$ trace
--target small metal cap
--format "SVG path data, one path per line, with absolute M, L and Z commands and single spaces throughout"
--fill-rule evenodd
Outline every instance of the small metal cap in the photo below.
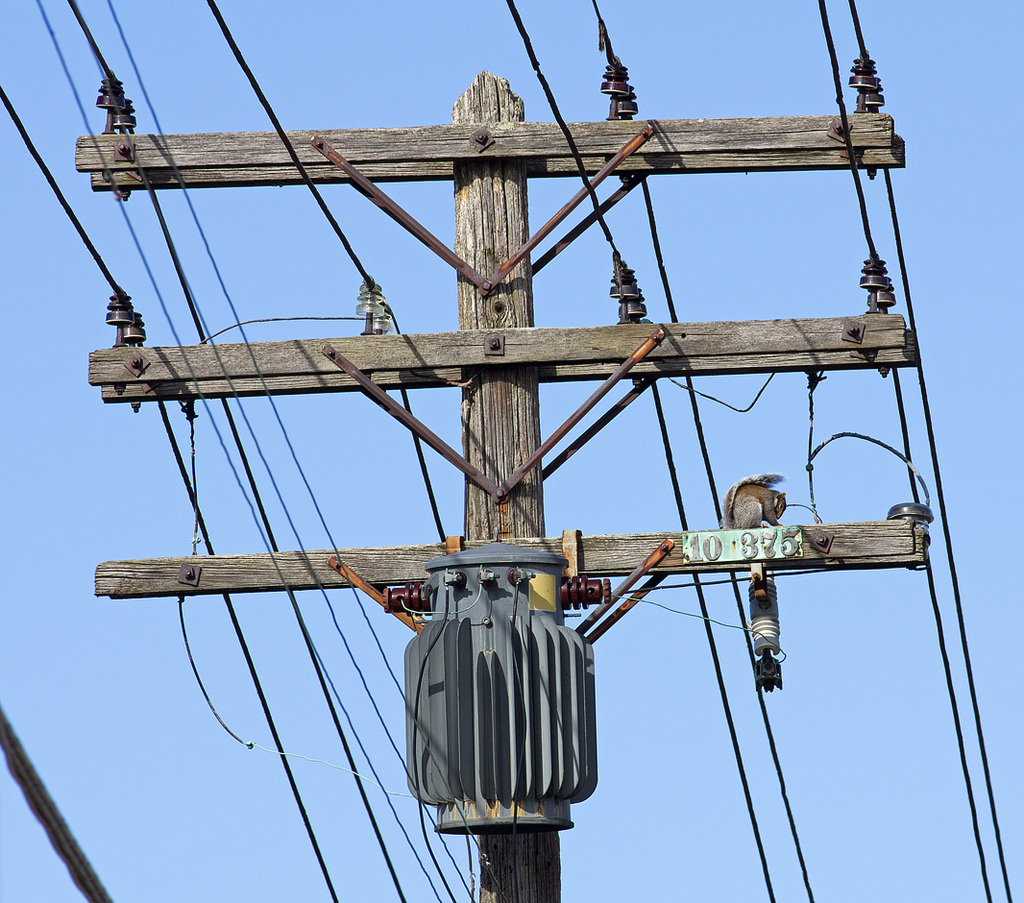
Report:
M 935 519 L 929 506 L 919 503 L 907 502 L 895 505 L 890 508 L 887 515 L 887 519 L 900 519 L 907 520 L 925 527 Z

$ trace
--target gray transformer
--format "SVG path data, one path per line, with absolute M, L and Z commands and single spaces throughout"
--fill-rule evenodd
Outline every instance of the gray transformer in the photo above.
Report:
M 489 833 L 570 829 L 570 804 L 591 796 L 597 782 L 594 657 L 591 645 L 565 626 L 559 591 L 566 560 L 560 555 L 497 543 L 433 559 L 425 565 L 430 576 L 421 590 L 429 599 L 433 617 L 406 649 L 407 761 L 410 791 L 421 801 L 438 806 L 437 831 L 444 833 Z

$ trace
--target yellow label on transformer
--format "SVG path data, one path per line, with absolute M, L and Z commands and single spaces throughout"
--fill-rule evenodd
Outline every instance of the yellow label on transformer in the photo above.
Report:
M 554 574 L 538 574 L 531 578 L 529 600 L 531 609 L 547 611 L 557 611 L 558 581 Z

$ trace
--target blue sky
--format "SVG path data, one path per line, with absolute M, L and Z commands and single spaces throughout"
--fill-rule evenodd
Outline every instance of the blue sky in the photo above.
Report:
M 276 755 L 237 744 L 209 713 L 188 665 L 174 600 L 112 601 L 92 594 L 99 561 L 189 554 L 193 521 L 156 408 L 105 405 L 86 381 L 87 354 L 114 341 L 104 321 L 109 289 L 6 117 L 0 118 L 0 269 L 9 311 L 2 343 L 5 579 L 0 637 L 0 701 L 65 817 L 115 900 L 328 899 Z M 1011 4 L 864 3 L 858 10 L 898 133 L 907 141 L 907 169 L 893 173 L 987 750 L 1012 883 L 1024 844 L 1016 531 L 1021 403 L 1015 353 L 1021 332 L 1019 276 L 1021 176 L 1012 153 L 1023 133 L 1013 102 L 1022 12 Z M 985 899 L 925 574 L 883 570 L 780 579 L 786 688 L 766 699 L 816 900 Z M 597 645 L 600 786 L 561 838 L 565 901 L 680 894 L 695 901 L 766 895 L 703 628 L 697 619 L 643 605 Z M 533 121 L 553 118 L 504 3 L 277 4 L 223 0 L 222 12 L 286 129 L 447 123 L 452 103 L 483 69 L 508 78 Z M 848 172 L 654 177 L 650 186 L 681 320 L 735 320 L 854 315 L 865 305 L 858 281 L 866 247 Z M 834 88 L 816 3 L 776 8 L 741 0 L 730 7 L 655 3 L 602 10 L 645 117 L 668 119 L 834 113 Z M 408 435 L 365 398 L 342 395 L 278 399 L 282 430 L 266 399 L 244 403 L 263 458 L 256 468 L 282 548 L 378 546 L 431 541 L 435 535 Z M 241 317 L 351 315 L 361 281 L 311 197 L 301 187 L 191 191 L 210 255 L 180 194 L 161 197 L 194 294 L 212 330 L 235 322 L 211 256 Z M 86 129 L 37 3 L 9 3 L 0 40 L 0 82 L 112 272 L 145 317 L 151 346 L 194 340 L 187 312 L 147 197 L 137 192 L 123 208 L 73 170 L 74 142 Z M 140 130 L 188 133 L 271 129 L 204 2 L 113 4 L 152 109 L 104 0 L 84 0 L 80 8 L 137 109 Z M 650 398 L 641 400 L 546 485 L 547 532 L 619 533 L 679 529 Z M 387 789 L 404 793 L 404 773 L 369 699 L 402 747 L 402 704 L 386 666 L 399 670 L 408 632 L 350 593 L 329 595 L 300 596 L 309 627 L 369 758 Z M 288 752 L 339 765 L 344 761 L 285 596 L 239 596 L 235 603 Z M 807 377 L 778 375 L 749 414 L 701 402 L 711 457 L 721 488 L 749 472 L 784 471 L 789 502 L 807 504 Z M 455 274 L 348 188 L 325 190 L 326 199 L 410 334 L 456 328 Z M 739 631 L 714 628 L 777 899 L 806 897 Z M 348 774 L 295 758 L 296 775 L 330 868 L 345 896 L 384 900 L 395 893 Z M 523 2 L 519 8 L 566 120 L 603 119 L 608 104 L 598 90 L 604 66 L 591 4 Z M 826 522 L 877 520 L 909 496 L 905 468 L 874 444 L 837 440 L 815 459 L 815 499 Z M 220 599 L 202 596 L 184 606 L 195 661 L 222 717 L 246 741 L 273 746 Z M 81 899 L 5 770 L 0 776 L 0 901 Z M 535 280 L 538 326 L 596 325 L 614 322 L 607 248 L 597 231 L 580 240 Z M 224 418 L 211 406 L 196 422 L 199 498 L 218 553 L 265 550 L 215 429 Z M 901 445 L 892 381 L 870 371 L 832 374 L 815 391 L 815 440 L 849 429 Z M 994 898 L 1003 899 L 939 522 L 933 527 L 935 571 Z M 691 526 L 713 527 L 714 517 L 685 392 L 667 384 L 662 390 Z M 668 318 L 638 191 L 608 218 L 656 322 Z M 101 131 L 97 67 L 66 3 L 42 0 L 92 130 Z M 374 807 L 410 900 L 435 898 L 380 790 L 371 787 Z M 449 185 L 390 185 L 388 191 L 442 238 L 454 232 Z M 416 412 L 453 445 L 458 445 L 458 390 L 413 393 Z M 916 375 L 903 372 L 914 458 L 936 496 Z M 459 474 L 429 454 L 447 533 L 461 532 L 462 490 Z M 899 280 L 882 178 L 865 184 L 875 242 Z M 354 334 L 356 324 L 295 322 L 250 328 L 251 340 Z M 755 396 L 763 377 L 699 379 L 697 388 L 742 408 Z M 542 407 L 546 435 L 590 392 L 581 385 L 544 389 Z M 543 223 L 577 185 L 554 179 L 531 185 L 531 221 Z M 829 6 L 844 78 L 857 50 L 846 3 Z M 392 800 L 419 856 L 426 857 L 413 803 L 400 795 Z M 708 588 L 712 617 L 738 623 L 730 589 Z M 680 612 L 698 611 L 691 589 L 663 590 L 655 601 Z M 793 507 L 784 521 L 805 523 L 810 513 Z M 466 843 L 450 846 L 465 873 Z

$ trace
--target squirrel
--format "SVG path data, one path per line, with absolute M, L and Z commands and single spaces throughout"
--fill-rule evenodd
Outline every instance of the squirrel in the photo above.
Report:
M 721 525 L 722 529 L 750 529 L 760 527 L 765 520 L 769 525 L 778 526 L 778 520 L 786 509 L 786 498 L 785 493 L 768 488 L 786 478 L 780 474 L 761 474 L 746 477 L 740 480 L 731 487 L 725 497 Z

